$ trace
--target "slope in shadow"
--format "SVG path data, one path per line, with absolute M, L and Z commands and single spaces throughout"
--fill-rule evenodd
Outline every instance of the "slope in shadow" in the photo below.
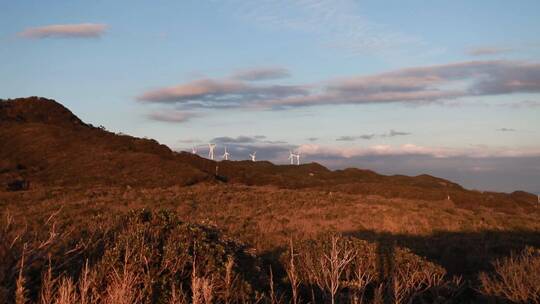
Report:
M 371 231 L 355 231 L 344 233 L 344 235 L 378 243 L 381 253 L 393 252 L 390 248 L 397 246 L 405 247 L 416 253 L 445 268 L 449 275 L 459 275 L 469 279 L 474 279 L 482 271 L 492 271 L 492 263 L 495 259 L 508 256 L 522 250 L 527 246 L 540 247 L 540 232 L 534 231 L 506 231 L 486 230 L 477 232 L 437 232 L 428 236 L 416 236 L 412 235 L 383 233 Z M 388 257 L 383 255 L 380 261 L 387 261 L 382 264 L 388 264 Z

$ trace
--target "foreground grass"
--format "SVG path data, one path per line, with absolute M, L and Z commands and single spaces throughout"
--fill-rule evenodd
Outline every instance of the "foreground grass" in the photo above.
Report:
M 109 284 L 118 281 L 129 285 L 130 279 L 139 282 L 144 275 L 158 287 L 138 287 L 139 293 L 125 297 L 135 297 L 139 302 L 160 303 L 174 301 L 204 302 L 204 289 L 211 302 L 314 302 L 365 303 L 391 300 L 396 303 L 411 300 L 429 302 L 438 299 L 451 302 L 482 301 L 489 297 L 498 300 L 516 300 L 487 286 L 496 286 L 501 277 L 494 275 L 503 259 L 529 246 L 540 247 L 538 212 L 501 212 L 485 207 L 463 209 L 455 206 L 452 201 L 418 201 L 317 191 L 285 190 L 268 187 L 199 185 L 191 187 L 174 187 L 162 189 L 124 188 L 101 188 L 86 190 L 57 188 L 17 193 L 0 193 L 0 208 L 11 215 L 13 230 L 26 236 L 17 241 L 19 249 L 4 249 L 14 257 L 9 266 L 3 258 L 2 269 L 11 275 L 4 279 L 6 297 L 15 297 L 19 284 L 24 296 L 36 302 L 43 289 L 42 282 L 49 270 L 48 254 L 51 258 L 52 297 L 71 294 L 82 302 L 81 288 L 85 273 L 97 272 L 101 277 L 94 301 L 105 303 L 112 301 Z M 163 252 L 167 246 L 193 248 L 193 243 L 186 232 L 187 227 L 204 227 L 219 237 L 208 242 L 213 243 L 222 237 L 220 231 L 232 237 L 224 248 L 239 248 L 251 258 L 255 270 L 244 270 L 235 249 L 219 257 L 219 267 L 210 268 L 193 277 L 193 253 L 183 256 L 182 279 L 175 275 L 159 276 L 162 260 L 151 252 Z M 176 228 L 158 221 L 152 224 L 137 223 L 129 225 L 117 221 L 132 209 L 170 209 Z M 244 297 L 229 301 L 223 298 L 227 264 L 249 287 L 233 294 Z M 39 267 L 29 261 L 31 247 L 38 248 L 44 244 L 47 249 L 40 252 Z M 169 243 L 166 237 L 171 228 L 186 237 Z M 62 241 L 48 248 L 51 228 Z M 153 235 L 153 239 L 136 238 L 138 231 L 143 235 Z M 204 251 L 203 255 L 216 256 L 214 251 Z M 127 259 L 135 263 L 125 270 Z M 334 244 L 334 235 L 341 235 Z M 307 271 L 318 268 L 318 273 Z M 103 263 L 113 263 L 104 268 Z M 158 289 L 159 296 L 152 295 Z

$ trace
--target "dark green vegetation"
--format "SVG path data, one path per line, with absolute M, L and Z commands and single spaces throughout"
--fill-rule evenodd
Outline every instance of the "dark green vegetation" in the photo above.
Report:
M 414 177 L 380 175 L 370 171 L 355 169 L 331 171 L 317 164 L 297 166 L 277 166 L 267 162 L 214 162 L 186 153 L 176 153 L 154 141 L 116 134 L 86 124 L 56 102 L 38 97 L 0 102 L 0 208 L 2 215 L 0 237 L 0 302 L 65 303 L 327 303 L 464 303 L 501 302 L 538 303 L 540 296 L 538 278 L 540 263 L 540 221 L 535 196 L 526 192 L 502 193 L 471 191 L 449 181 L 425 175 Z

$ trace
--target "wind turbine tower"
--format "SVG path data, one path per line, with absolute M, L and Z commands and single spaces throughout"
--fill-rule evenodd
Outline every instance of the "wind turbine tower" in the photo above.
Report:
M 291 149 L 289 152 L 289 155 L 288 159 L 290 160 L 290 164 L 293 165 L 294 163 L 294 159 L 295 155 L 292 151 Z
M 256 151 L 252 153 L 254 154 L 249 154 L 249 155 L 251 159 L 251 161 L 255 162 L 256 160 L 256 152 Z
M 223 159 L 225 160 L 229 160 L 230 153 L 228 153 L 227 148 L 226 146 L 224 147 L 225 151 L 224 149 Z
M 216 145 L 216 144 L 209 143 L 208 145 L 209 147 L 209 152 L 208 157 L 212 160 L 214 160 L 214 152 Z
M 197 154 L 197 148 L 198 147 L 194 146 L 192 148 L 192 154 Z
M 297 165 L 300 165 L 300 152 L 298 152 L 293 156 L 295 156 L 297 161 Z

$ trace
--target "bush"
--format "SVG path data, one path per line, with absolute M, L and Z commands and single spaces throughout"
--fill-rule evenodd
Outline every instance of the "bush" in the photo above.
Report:
M 88 247 L 64 246 L 71 243 L 59 238 L 41 242 L 33 233 L 17 233 L 5 228 L 0 236 L 4 244 L 12 247 L 1 250 L 0 255 L 5 258 L 13 257 L 1 279 L 6 287 L 2 291 L 0 302 L 26 303 L 30 300 L 41 303 L 196 303 L 207 304 L 216 301 L 224 303 L 254 302 L 262 294 L 256 290 L 266 281 L 260 270 L 259 261 L 247 252 L 244 246 L 222 236 L 216 231 L 210 228 L 183 223 L 172 213 L 167 211 L 151 212 L 142 210 L 130 213 L 93 230 L 93 245 Z M 78 244 L 84 243 L 84 236 Z M 65 244 L 53 250 L 60 243 Z M 3 266 L 8 265 L 4 259 Z
M 488 297 L 498 299 L 504 299 L 516 303 L 540 303 L 540 250 L 530 247 L 526 247 L 520 254 L 501 259 L 494 262 L 495 273 L 491 274 L 483 273 L 480 274 L 481 292 Z
M 459 278 L 449 280 L 445 279 L 446 271 L 442 268 L 414 254 L 406 249 L 372 243 L 352 238 L 344 238 L 337 236 L 328 236 L 317 240 L 301 242 L 284 254 L 283 263 L 288 265 L 287 270 L 290 282 L 292 277 L 296 277 L 304 297 L 310 298 L 313 303 L 325 302 L 380 303 L 389 300 L 394 303 L 410 303 L 416 299 L 421 299 L 428 302 L 455 297 L 463 287 Z

